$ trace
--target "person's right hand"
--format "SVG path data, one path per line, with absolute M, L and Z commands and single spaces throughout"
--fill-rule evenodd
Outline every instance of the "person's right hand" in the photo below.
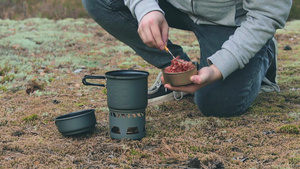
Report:
M 167 45 L 168 36 L 169 28 L 168 24 L 164 16 L 161 12 L 157 11 L 151 11 L 142 18 L 139 24 L 138 31 L 140 37 L 145 44 L 150 47 L 157 48 L 161 50 L 164 50 L 164 46 Z

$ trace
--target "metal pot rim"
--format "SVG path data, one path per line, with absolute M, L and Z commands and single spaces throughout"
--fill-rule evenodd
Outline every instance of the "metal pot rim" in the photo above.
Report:
M 61 121 L 69 120 L 72 119 L 77 118 L 88 115 L 88 114 L 93 113 L 94 113 L 95 109 L 90 109 L 86 110 L 83 110 L 79 111 L 66 114 L 56 117 L 54 120 L 58 122 Z
M 108 79 L 127 79 L 125 80 L 132 79 L 136 79 L 143 78 L 149 76 L 149 72 L 138 70 L 116 70 L 114 71 L 110 71 L 105 73 L 105 77 Z

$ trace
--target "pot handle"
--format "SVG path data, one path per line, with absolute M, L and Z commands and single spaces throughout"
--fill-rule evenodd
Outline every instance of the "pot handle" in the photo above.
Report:
M 105 85 L 104 84 L 100 84 L 90 83 L 85 80 L 88 79 L 106 79 L 106 77 L 104 76 L 97 76 L 89 75 L 85 75 L 83 79 L 82 78 L 82 83 L 85 85 L 89 85 L 98 86 L 105 87 Z

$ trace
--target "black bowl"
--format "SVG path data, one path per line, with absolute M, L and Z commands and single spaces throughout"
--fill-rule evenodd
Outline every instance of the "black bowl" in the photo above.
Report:
M 62 115 L 54 119 L 55 121 L 55 123 L 60 133 L 62 133 L 62 135 L 67 136 L 73 135 L 82 134 L 91 130 L 94 129 L 96 123 L 95 110 L 93 109 L 88 109 L 90 110 L 85 110 L 74 112 L 68 114 Z

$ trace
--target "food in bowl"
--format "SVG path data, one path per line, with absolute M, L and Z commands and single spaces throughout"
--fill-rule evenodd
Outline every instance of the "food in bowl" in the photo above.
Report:
M 164 83 L 166 84 L 170 84 L 172 86 L 181 86 L 191 84 L 192 82 L 190 79 L 190 77 L 197 74 L 197 69 L 195 65 L 191 62 L 189 61 L 185 61 L 181 59 L 180 60 L 178 55 L 175 60 L 174 58 L 171 62 L 171 65 L 167 67 L 163 70 Z
M 195 68 L 195 66 L 192 62 L 188 61 L 185 61 L 181 59 L 180 60 L 178 55 L 176 58 L 171 61 L 171 65 L 165 68 L 164 71 L 166 73 L 178 73 L 187 71 L 191 70 Z

